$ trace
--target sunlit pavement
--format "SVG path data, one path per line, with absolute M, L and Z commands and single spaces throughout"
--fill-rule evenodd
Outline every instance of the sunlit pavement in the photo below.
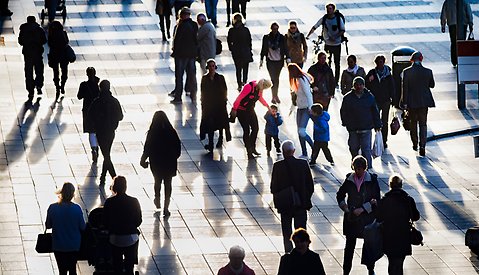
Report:
M 240 124 L 233 125 L 233 140 L 208 157 L 199 138 L 200 104 L 194 105 L 184 96 L 182 105 L 171 105 L 167 93 L 173 89 L 173 63 L 169 56 L 171 43 L 162 43 L 152 0 L 131 0 L 67 1 L 68 17 L 65 25 L 72 45 L 77 54 L 77 62 L 71 64 L 65 99 L 53 105 L 54 91 L 51 69 L 45 65 L 44 97 L 31 108 L 24 109 L 23 103 L 26 99 L 21 49 L 17 43 L 18 28 L 28 15 L 40 12 L 44 1 L 19 0 L 9 2 L 15 16 L 3 22 L 4 46 L 0 46 L 0 113 L 2 146 L 0 164 L 0 274 L 53 274 L 57 268 L 53 255 L 37 254 L 34 249 L 37 234 L 43 231 L 47 206 L 56 200 L 54 191 L 67 180 L 79 185 L 79 195 L 76 200 L 87 212 L 99 206 L 109 194 L 109 184 L 104 188 L 98 188 L 97 170 L 101 165 L 92 164 L 87 135 L 82 133 L 81 102 L 75 98 L 79 83 L 84 80 L 86 67 L 95 66 L 99 78 L 111 80 L 113 92 L 121 102 L 125 116 L 117 132 L 112 155 L 117 172 L 128 179 L 128 193 L 140 199 L 143 212 L 139 252 L 140 262 L 136 269 L 142 274 L 213 274 L 228 261 L 227 252 L 232 245 L 241 244 L 247 251 L 246 262 L 258 274 L 275 274 L 283 251 L 280 225 L 269 190 L 271 166 L 279 156 L 266 157 L 262 117 L 266 108 L 256 106 L 261 128 L 257 148 L 264 154 L 255 160 L 248 161 L 242 145 Z M 397 135 L 390 137 L 385 155 L 373 162 L 374 171 L 378 173 L 382 191 L 387 191 L 387 179 L 392 172 L 399 172 L 406 180 L 405 189 L 417 202 L 422 216 L 417 226 L 424 234 L 425 246 L 413 248 L 413 255 L 405 260 L 405 274 L 478 274 L 478 260 L 464 245 L 464 231 L 477 223 L 479 200 L 479 161 L 475 159 L 471 134 L 427 143 L 427 157 L 420 157 L 411 148 L 408 133 L 401 129 Z M 409 45 L 423 52 L 425 66 L 433 69 L 436 82 L 434 93 L 437 107 L 429 113 L 429 136 L 460 130 L 477 125 L 479 115 L 478 108 L 477 86 L 467 86 L 467 111 L 459 112 L 456 107 L 455 71 L 449 63 L 449 35 L 440 33 L 439 18 L 441 3 L 436 1 L 348 1 L 339 2 L 338 7 L 346 16 L 350 53 L 358 54 L 359 64 L 370 70 L 376 53 L 385 53 L 390 64 L 389 51 L 399 45 Z M 320 253 L 327 274 L 341 274 L 342 254 L 345 240 L 342 234 L 342 215 L 335 202 L 335 193 L 350 169 L 345 130 L 340 124 L 338 111 L 342 97 L 338 92 L 331 105 L 331 150 L 337 166 L 331 167 L 321 154 L 314 169 L 315 191 L 307 228 L 312 235 L 311 248 Z M 178 174 L 173 183 L 172 214 L 168 220 L 155 213 L 151 172 L 140 167 L 139 161 L 150 120 L 155 110 L 165 110 L 178 132 L 183 145 Z M 258 69 L 261 36 L 267 33 L 271 20 L 278 21 L 284 34 L 288 20 L 297 19 L 301 31 L 306 32 L 322 16 L 324 3 L 314 1 L 254 0 L 248 3 L 247 24 L 253 34 L 254 62 L 250 67 L 250 79 L 267 76 L 266 68 Z M 220 1 L 218 37 L 223 41 L 223 53 L 217 57 L 220 71 L 228 81 L 230 104 L 237 95 L 233 64 L 225 42 L 227 33 L 224 1 Z M 294 113 L 290 114 L 290 105 L 287 72 L 283 69 L 280 87 L 280 111 L 285 119 L 280 139 L 293 139 L 298 146 Z M 366 274 L 366 268 L 360 264 L 361 242 L 358 242 L 352 274 Z M 376 274 L 387 274 L 387 260 L 385 256 L 376 265 Z M 81 261 L 78 266 L 80 274 L 91 274 L 94 268 Z M 478 22 L 479 1 L 475 0 L 472 6 Z M 194 15 L 204 7 L 197 2 L 192 5 Z M 313 55 L 310 51 L 306 69 L 312 63 Z

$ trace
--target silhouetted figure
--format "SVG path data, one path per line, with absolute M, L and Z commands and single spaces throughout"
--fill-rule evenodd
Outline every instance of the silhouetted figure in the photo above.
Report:
M 162 34 L 163 41 L 166 41 L 171 38 L 170 31 L 171 24 L 172 8 L 170 4 L 170 0 L 157 0 L 156 3 L 155 13 L 159 16 L 160 23 L 160 27 Z
M 233 16 L 233 22 L 232 27 L 228 30 L 228 34 L 227 38 L 228 48 L 231 52 L 232 57 L 234 62 L 236 72 L 237 88 L 240 92 L 245 83 L 247 83 L 248 75 L 249 63 L 253 62 L 252 53 L 252 41 L 251 34 L 248 28 L 244 24 L 243 16 L 239 13 L 235 13 Z
M 69 61 L 65 54 L 65 50 L 69 40 L 67 33 L 64 31 L 63 26 L 60 22 L 55 20 L 49 24 L 48 37 L 48 43 L 50 50 L 48 56 L 48 65 L 52 68 L 53 72 L 53 79 L 56 89 L 56 99 L 58 99 L 61 93 L 63 96 L 65 93 L 65 84 L 68 78 L 68 69 Z M 61 81 L 60 78 L 60 68 L 61 70 Z
M 216 31 L 211 21 L 207 19 L 206 15 L 200 12 L 197 16 L 197 21 L 199 28 L 197 34 L 197 40 L 199 48 L 199 52 L 200 66 L 203 74 L 207 73 L 206 61 L 210 59 L 214 59 L 216 55 Z
M 8 7 L 9 0 L 0 0 L 0 16 L 9 16 L 13 15 L 13 13 Z

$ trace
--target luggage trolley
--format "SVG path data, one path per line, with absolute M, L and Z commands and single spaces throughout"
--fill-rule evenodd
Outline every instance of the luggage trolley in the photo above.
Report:
M 42 9 L 40 17 L 41 17 L 41 24 L 43 25 L 45 17 L 48 17 L 49 13 L 51 12 L 55 13 L 53 15 L 53 19 L 57 16 L 61 15 L 63 20 L 63 23 L 65 23 L 67 15 L 66 3 L 64 2 L 67 0 L 45 0 L 44 8 Z M 54 11 L 50 11 L 53 10 L 54 8 Z

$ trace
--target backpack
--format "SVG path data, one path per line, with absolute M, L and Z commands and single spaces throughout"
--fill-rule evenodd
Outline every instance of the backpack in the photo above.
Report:
M 338 10 L 337 9 L 334 13 L 335 17 L 337 21 L 337 25 L 339 29 L 340 23 L 340 19 L 342 19 L 345 26 L 346 23 L 345 18 L 345 16 Z M 325 14 L 322 19 L 322 24 L 323 28 L 327 28 L 326 24 L 327 14 Z M 345 37 L 343 32 L 343 35 L 341 37 L 341 41 L 345 41 Z

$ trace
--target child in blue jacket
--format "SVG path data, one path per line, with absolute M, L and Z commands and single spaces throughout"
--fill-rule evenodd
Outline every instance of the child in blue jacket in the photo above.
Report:
M 328 142 L 330 139 L 329 126 L 328 121 L 330 120 L 330 116 L 327 111 L 323 111 L 323 106 L 319 103 L 314 103 L 311 108 L 311 118 L 314 124 L 314 132 L 313 130 L 314 142 L 313 149 L 311 157 L 310 165 L 314 165 L 321 149 L 322 149 L 324 153 L 326 158 L 330 163 L 331 165 L 335 165 L 330 151 L 328 147 Z
M 276 150 L 277 153 L 281 153 L 280 146 L 279 137 L 279 126 L 282 125 L 283 121 L 282 117 L 278 111 L 278 107 L 273 104 L 270 106 L 271 112 L 268 111 L 265 115 L 264 118 L 266 120 L 265 129 L 266 143 L 267 153 L 268 157 L 270 155 L 271 147 L 271 139 L 274 139 L 274 143 Z

